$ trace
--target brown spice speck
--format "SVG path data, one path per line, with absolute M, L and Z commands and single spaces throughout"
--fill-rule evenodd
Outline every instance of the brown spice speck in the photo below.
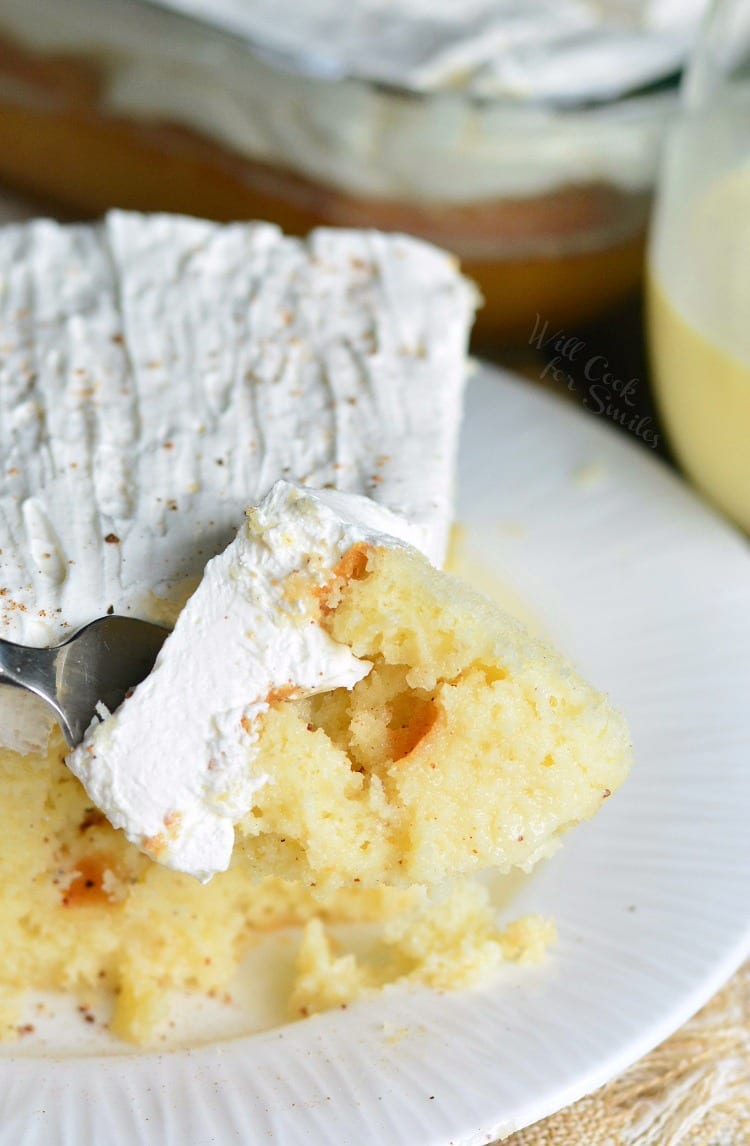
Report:
M 89 830 L 90 828 L 98 826 L 105 822 L 105 815 L 96 808 L 91 807 L 86 809 L 83 818 L 79 824 L 78 831 L 82 834 Z M 92 886 L 91 881 L 86 880 L 86 886 Z
M 156 860 L 166 849 L 167 843 L 162 833 L 157 833 L 156 835 L 146 838 L 141 845 L 144 852 Z
M 174 837 L 180 828 L 182 820 L 182 815 L 178 812 L 171 812 L 166 815 L 163 822 L 168 833 L 171 837 Z
M 269 706 L 281 702 L 296 698 L 299 692 L 298 687 L 289 681 L 287 684 L 271 689 L 267 695 L 266 700 Z
M 107 544 L 120 544 L 120 538 L 114 533 L 110 532 L 110 533 L 106 535 L 104 539 Z

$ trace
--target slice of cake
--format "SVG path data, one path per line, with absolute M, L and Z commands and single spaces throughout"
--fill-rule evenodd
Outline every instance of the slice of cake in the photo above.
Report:
M 475 296 L 446 255 L 410 239 L 355 232 L 316 232 L 306 241 L 287 239 L 273 226 L 114 214 L 95 227 L 36 223 L 0 231 L 0 614 L 3 637 L 45 645 L 106 611 L 175 623 L 155 670 L 71 757 L 39 705 L 17 690 L 0 690 L 0 785 L 5 827 L 0 856 L 0 1037 L 19 1029 L 23 990 L 109 991 L 112 1030 L 137 1043 L 153 1042 L 168 1020 L 168 992 L 225 992 L 248 948 L 267 930 L 307 923 L 290 1004 L 295 1015 L 346 1001 L 387 982 L 425 982 L 443 989 L 478 981 L 501 960 L 534 958 L 551 939 L 551 924 L 531 917 L 500 930 L 486 891 L 468 880 L 438 887 L 444 878 L 489 866 L 529 868 L 572 823 L 595 812 L 627 772 L 630 747 L 622 718 L 563 661 L 495 608 L 437 570 L 447 536 L 467 337 Z M 345 921 L 385 923 L 386 963 L 337 953 L 322 925 Z
M 290 239 L 268 224 L 218 225 L 190 218 L 114 213 L 97 225 L 62 226 L 46 220 L 0 229 L 0 585 L 0 635 L 26 644 L 49 644 L 106 611 L 168 621 L 199 581 L 206 563 L 234 537 L 247 505 L 263 496 L 277 478 L 364 494 L 404 515 L 414 526 L 414 536 L 433 559 L 441 560 L 447 536 L 468 334 L 476 296 L 449 256 L 413 239 L 363 232 L 317 231 L 306 240 Z M 43 742 L 50 728 L 43 708 L 16 690 L 0 689 L 0 741 L 25 752 Z
M 153 671 L 116 713 L 93 726 L 68 763 L 107 818 L 155 860 L 205 879 L 229 866 L 237 822 L 241 857 L 254 873 L 308 881 L 318 887 L 435 884 L 487 866 L 528 868 L 551 848 L 562 831 L 594 813 L 626 776 L 630 761 L 630 742 L 623 718 L 558 655 L 456 579 L 437 571 L 419 551 L 404 541 L 409 529 L 393 515 L 360 496 L 306 490 L 280 481 L 248 518 L 235 541 L 213 562 L 167 638 Z
M 157 861 L 205 880 L 228 867 L 234 843 L 234 825 L 252 809 L 255 791 L 272 777 L 254 767 L 261 717 L 276 700 L 354 686 L 372 668 L 318 624 L 318 599 L 339 566 L 360 544 L 397 544 L 386 532 L 407 537 L 415 531 L 394 514 L 367 498 L 320 490 L 315 496 L 281 480 L 247 519 L 228 549 L 208 563 L 201 583 L 180 614 L 149 676 L 108 720 L 93 724 L 83 743 L 70 755 L 69 766 L 113 825 L 124 829 L 128 838 Z

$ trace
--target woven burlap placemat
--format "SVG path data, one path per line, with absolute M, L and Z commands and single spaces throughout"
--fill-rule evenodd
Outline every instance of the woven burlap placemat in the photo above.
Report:
M 707 1006 L 673 1036 L 608 1085 L 557 1114 L 503 1140 L 505 1146 L 750 1146 L 750 963 L 746 964 Z

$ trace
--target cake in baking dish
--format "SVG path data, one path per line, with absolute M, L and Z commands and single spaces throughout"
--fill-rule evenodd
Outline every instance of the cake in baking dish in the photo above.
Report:
M 706 0 L 598 0 L 513 0 L 431 4 L 417 0 L 288 0 L 282 21 L 275 0 L 65 0 L 5 0 L 0 8 L 0 174 L 4 182 L 91 215 L 114 203 L 143 210 L 187 211 L 222 219 L 264 217 L 300 234 L 317 225 L 369 226 L 418 234 L 459 253 L 487 299 L 478 320 L 491 340 L 526 344 L 538 311 L 553 325 L 576 329 L 633 291 L 641 276 L 644 236 L 662 136 L 674 110 L 673 80 L 682 65 Z

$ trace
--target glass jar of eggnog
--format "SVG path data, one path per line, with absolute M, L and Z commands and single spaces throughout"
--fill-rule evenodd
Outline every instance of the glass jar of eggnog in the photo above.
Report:
M 721 0 L 712 7 L 684 86 L 682 115 L 675 125 L 665 153 L 649 252 L 648 322 L 656 397 L 677 459 L 691 479 L 710 500 L 750 533 L 750 0 Z

